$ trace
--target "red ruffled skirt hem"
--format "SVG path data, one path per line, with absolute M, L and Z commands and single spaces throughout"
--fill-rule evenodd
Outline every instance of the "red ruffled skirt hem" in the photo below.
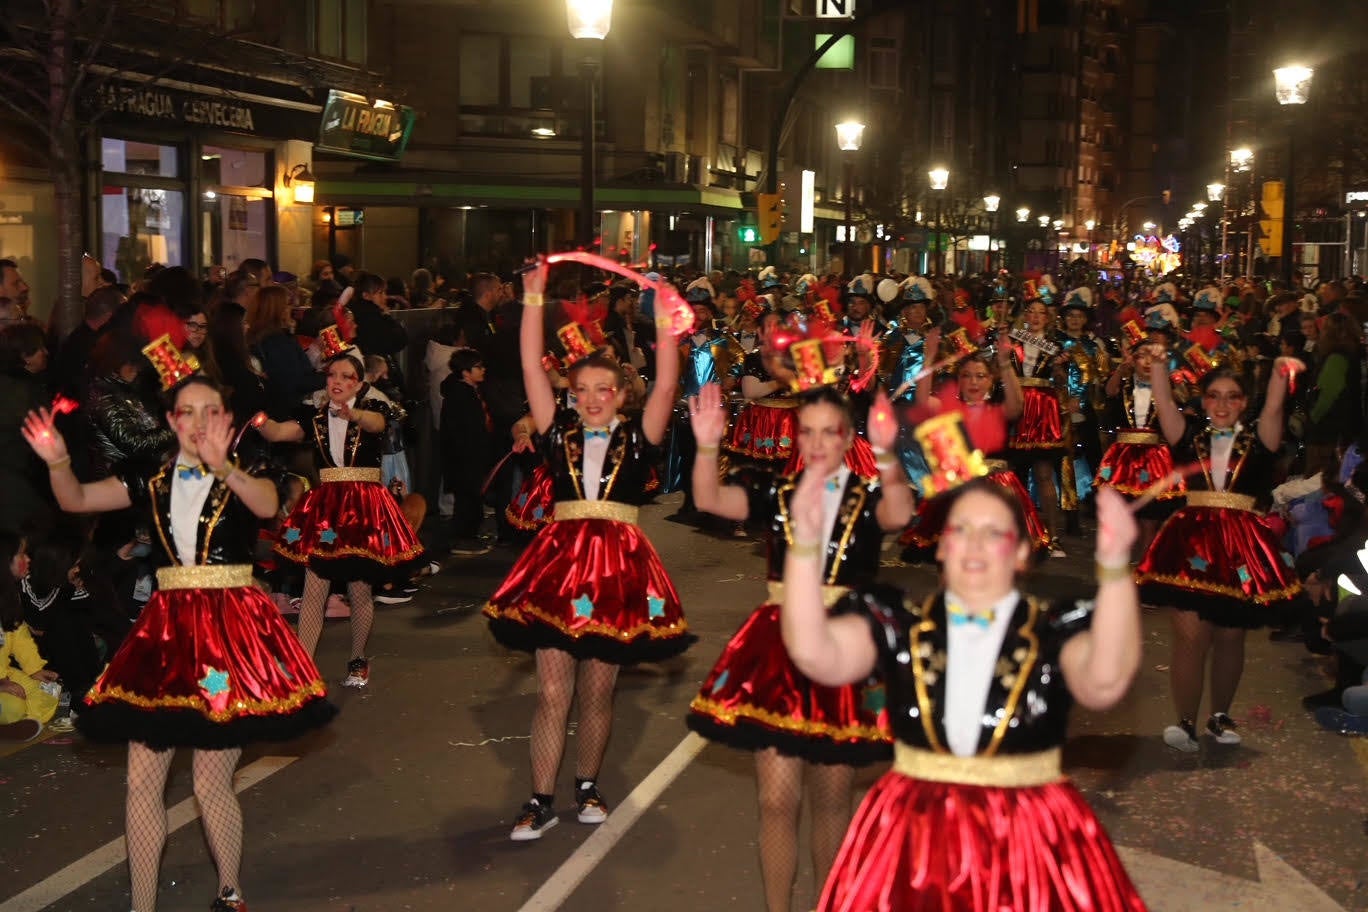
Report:
M 789 460 L 794 453 L 797 430 L 797 409 L 773 407 L 751 402 L 743 406 L 733 425 L 725 446 L 726 450 L 736 455 L 752 459 L 778 461 Z
M 535 468 L 532 473 L 525 478 L 518 492 L 505 510 L 505 516 L 510 525 L 524 531 L 536 531 L 551 521 L 554 507 L 554 480 L 549 466 L 544 463 Z
M 1023 401 L 1023 411 L 1015 423 L 1009 446 L 1012 450 L 1055 450 L 1064 448 L 1061 409 L 1057 393 L 1053 388 L 1027 386 L 1022 389 Z
M 846 452 L 843 461 L 845 466 L 854 474 L 863 478 L 877 478 L 879 473 L 872 446 L 864 437 L 856 435 Z M 795 475 L 801 472 L 804 464 L 798 448 L 794 447 L 791 457 L 782 474 Z
M 1129 499 L 1133 499 L 1143 494 L 1150 486 L 1171 473 L 1175 468 L 1171 450 L 1165 444 L 1133 443 L 1116 442 L 1109 447 L 1101 460 L 1095 480 L 1097 485 L 1106 485 L 1115 489 Z M 1159 500 L 1180 500 L 1186 496 L 1186 484 L 1181 481 L 1154 499 Z
M 415 571 L 423 556 L 424 549 L 393 496 L 378 482 L 324 482 L 309 491 L 282 525 L 275 552 L 291 562 L 306 566 L 325 579 L 344 581 L 357 580 L 378 583 L 407 579 Z
M 930 549 L 937 544 L 945 521 L 948 509 L 948 498 L 937 497 L 921 502 L 912 522 L 899 538 L 899 543 L 904 547 Z M 1028 492 L 1014 473 L 1007 469 L 999 469 L 987 475 L 987 480 L 1010 491 L 1024 510 L 1033 549 L 1047 549 L 1051 543 L 1051 538 Z

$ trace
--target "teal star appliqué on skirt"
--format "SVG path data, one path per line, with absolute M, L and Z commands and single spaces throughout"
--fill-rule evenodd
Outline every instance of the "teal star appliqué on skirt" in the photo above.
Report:
M 225 671 L 221 671 L 209 666 L 204 677 L 197 682 L 202 690 L 211 697 L 217 697 L 229 691 L 229 674 Z
M 285 541 L 292 544 L 298 542 L 300 539 L 302 534 L 299 528 L 291 527 L 286 529 L 283 536 Z
M 724 669 L 715 681 L 711 689 L 711 693 L 718 693 L 725 685 L 729 677 L 729 670 Z
M 665 599 L 654 595 L 648 596 L 648 613 L 650 618 L 660 618 L 664 616 Z
M 883 711 L 886 705 L 886 691 L 882 684 L 866 686 L 863 694 L 862 705 L 866 711 L 877 714 Z
M 585 593 L 570 602 L 573 607 L 578 617 L 587 618 L 591 618 L 594 608 L 594 601 Z
M 333 544 L 337 539 L 337 533 L 332 529 L 325 529 L 319 534 L 320 542 L 324 544 Z
M 1208 561 L 1201 557 L 1194 555 L 1187 560 L 1192 569 L 1200 572 L 1208 569 L 1210 565 Z
M 1112 476 L 1112 467 L 1102 467 L 1099 473 L 1103 480 L 1109 480 Z

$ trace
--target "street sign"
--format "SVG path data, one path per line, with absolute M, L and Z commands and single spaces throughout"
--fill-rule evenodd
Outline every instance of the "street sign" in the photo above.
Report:
M 855 14 L 855 0 L 817 0 L 817 18 L 825 19 L 854 18 Z

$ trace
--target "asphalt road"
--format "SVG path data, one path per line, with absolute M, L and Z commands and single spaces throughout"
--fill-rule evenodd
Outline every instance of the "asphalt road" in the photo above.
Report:
M 253 912 L 386 912 L 467 909 L 495 912 L 556 907 L 555 892 L 570 911 L 762 909 L 756 842 L 754 782 L 750 756 L 711 744 L 693 754 L 681 717 L 722 646 L 764 592 L 760 545 L 667 522 L 677 498 L 666 498 L 642 520 L 673 575 L 699 643 L 681 659 L 626 670 L 620 678 L 615 731 L 599 784 L 623 823 L 625 798 L 644 780 L 671 778 L 608 849 L 569 813 L 540 841 L 515 845 L 506 838 L 512 818 L 528 793 L 527 733 L 536 693 L 531 659 L 499 648 L 477 613 L 515 555 L 508 551 L 452 562 L 408 605 L 380 609 L 372 642 L 372 685 L 362 692 L 334 690 L 342 714 L 328 730 L 297 742 L 247 750 L 242 766 L 253 781 L 242 793 L 247 838 L 242 885 Z M 1076 713 L 1065 764 L 1125 854 L 1153 909 L 1368 909 L 1368 792 L 1356 742 L 1317 730 L 1297 698 L 1326 686 L 1324 665 L 1299 646 L 1250 637 L 1246 675 L 1234 716 L 1245 721 L 1245 745 L 1178 756 L 1158 736 L 1168 722 L 1166 618 L 1147 611 L 1144 665 L 1128 699 L 1109 714 Z M 0 748 L 0 912 L 32 910 L 128 912 L 127 873 L 122 863 L 123 751 L 59 735 L 19 748 Z M 170 835 L 162 871 L 161 910 L 206 909 L 217 884 L 197 820 L 190 820 Z M 1026 586 L 1042 596 L 1087 591 L 1091 548 L 1074 539 L 1068 558 L 1048 560 Z M 346 621 L 330 621 L 318 654 L 326 676 L 341 681 L 347 652 Z M 167 803 L 193 813 L 187 755 L 174 765 Z M 922 590 L 933 583 L 931 571 L 889 564 L 887 578 Z M 815 903 L 811 872 L 804 861 L 794 908 L 803 911 Z M 573 767 L 566 759 L 557 802 L 568 809 Z

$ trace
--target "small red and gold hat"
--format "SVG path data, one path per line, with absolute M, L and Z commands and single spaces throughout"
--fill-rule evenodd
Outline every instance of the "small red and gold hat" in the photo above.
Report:
M 573 321 L 557 329 L 557 336 L 565 351 L 565 366 L 570 366 L 592 354 L 606 344 L 606 339 L 600 324 L 596 321 L 583 324 Z
M 794 375 L 791 385 L 794 391 L 800 392 L 836 383 L 839 378 L 838 368 L 828 363 L 823 338 L 812 338 L 792 343 L 788 349 L 793 361 Z
M 337 324 L 327 327 L 320 331 L 318 336 L 321 358 L 325 362 L 345 353 L 354 348 L 353 344 L 344 338 L 342 330 Z
M 930 499 L 960 486 L 975 478 L 988 475 L 988 468 L 982 452 L 973 447 L 961 414 L 949 412 L 922 422 L 914 428 L 914 434 L 930 472 L 921 481 L 923 496 Z
M 143 348 L 142 351 L 157 371 L 163 391 L 169 390 L 198 371 L 200 367 L 198 360 L 194 355 L 184 356 L 172 341 L 169 333 L 161 336 Z
M 1122 330 L 1125 335 L 1128 342 L 1132 347 L 1143 343 L 1148 335 L 1148 330 L 1137 320 L 1132 320 L 1122 325 Z
M 958 361 L 971 357 L 979 351 L 979 347 L 969 338 L 967 331 L 964 327 L 961 327 L 944 336 L 942 342 L 942 347 L 952 361 Z

